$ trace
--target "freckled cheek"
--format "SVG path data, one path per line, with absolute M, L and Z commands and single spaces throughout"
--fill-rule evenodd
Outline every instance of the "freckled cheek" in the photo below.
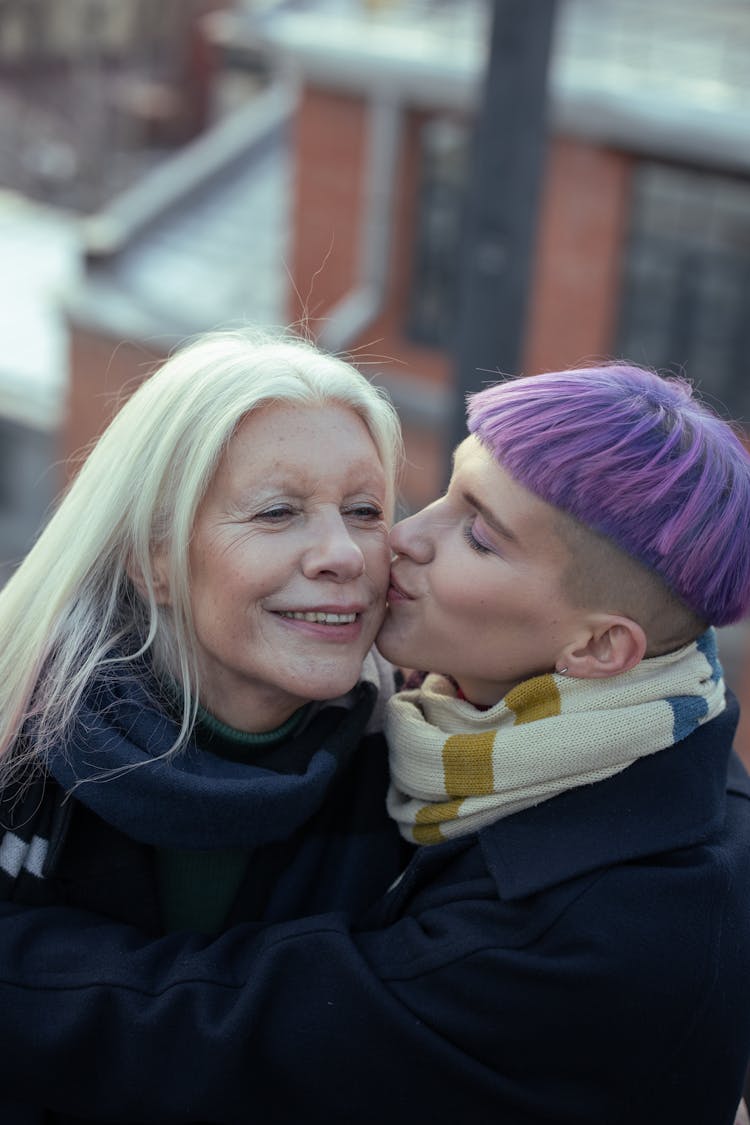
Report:
M 248 609 L 257 600 L 257 592 L 248 587 L 248 569 L 236 564 L 228 565 L 226 561 L 214 559 L 202 559 L 200 571 L 196 571 L 193 586 L 194 599 L 205 617 L 212 619 L 225 630 L 232 633 L 239 626 L 240 620 L 246 616 Z

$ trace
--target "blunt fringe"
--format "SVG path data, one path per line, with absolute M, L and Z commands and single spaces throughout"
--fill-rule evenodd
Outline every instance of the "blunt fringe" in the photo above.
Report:
M 750 527 L 750 455 L 731 426 L 696 398 L 691 383 L 679 376 L 664 377 L 649 369 L 619 362 L 606 365 L 523 377 L 499 383 L 469 396 L 468 428 L 516 480 L 538 496 L 603 535 L 660 576 L 668 588 L 706 624 L 725 625 L 744 617 L 750 604 L 750 553 L 746 544 Z
M 147 667 L 149 682 L 177 684 L 183 703 L 181 726 L 171 753 L 183 746 L 194 723 L 199 689 L 189 591 L 188 548 L 196 512 L 239 421 L 257 408 L 274 403 L 343 404 L 361 417 L 374 441 L 390 487 L 388 516 L 392 516 L 402 452 L 399 418 L 386 395 L 349 364 L 293 336 L 244 329 L 203 335 L 175 353 L 133 393 L 98 441 L 36 543 L 0 593 L 0 754 L 5 775 L 42 762 L 52 746 L 65 741 L 85 693 L 104 676 L 134 676 Z M 158 605 L 152 561 L 157 550 L 170 587 L 170 607 Z

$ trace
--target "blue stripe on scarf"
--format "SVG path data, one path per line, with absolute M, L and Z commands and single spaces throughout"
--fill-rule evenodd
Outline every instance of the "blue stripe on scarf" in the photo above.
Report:
M 678 742 L 690 735 L 705 718 L 708 708 L 707 702 L 702 696 L 682 695 L 680 696 L 666 697 L 666 702 L 671 706 L 673 713 L 673 743 Z
M 665 698 L 667 702 L 673 709 L 673 735 L 675 743 L 685 738 L 704 720 L 708 710 L 707 701 L 702 697 L 684 695 Z M 716 684 L 723 676 L 723 670 L 719 658 L 715 630 L 710 628 L 695 641 L 696 648 L 705 658 L 710 668 L 710 680 Z
M 702 636 L 697 639 L 696 644 L 698 651 L 702 653 L 711 667 L 712 671 L 711 677 L 714 682 L 718 682 L 723 677 L 723 669 L 719 659 L 715 629 L 710 628 Z

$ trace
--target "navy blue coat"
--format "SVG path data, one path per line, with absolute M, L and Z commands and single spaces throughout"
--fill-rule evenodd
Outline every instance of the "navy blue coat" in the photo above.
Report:
M 5 1033 L 0 1054 L 0 1084 L 23 1100 L 41 1089 L 48 1104 L 103 1121 L 361 1125 L 423 1121 L 439 1125 L 731 1125 L 750 1048 L 750 789 L 745 772 L 730 752 L 737 707 L 681 742 L 594 786 L 577 789 L 483 829 L 478 835 L 418 850 L 404 874 L 356 931 L 342 912 L 267 927 L 239 926 L 213 941 L 176 933 L 148 943 L 137 931 L 71 911 L 3 906 L 0 932 L 0 1012 Z

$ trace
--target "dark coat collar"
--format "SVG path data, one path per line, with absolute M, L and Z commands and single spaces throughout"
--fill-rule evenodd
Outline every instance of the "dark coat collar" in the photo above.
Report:
M 736 699 L 728 693 L 727 710 L 676 745 L 642 759 L 608 780 L 572 790 L 525 811 L 500 820 L 479 832 L 480 846 L 501 898 L 508 900 L 522 897 L 607 866 L 698 843 L 709 838 L 723 821 L 727 786 L 727 767 L 739 715 Z M 750 797 L 750 787 L 746 773 L 736 761 L 731 774 L 734 789 Z

